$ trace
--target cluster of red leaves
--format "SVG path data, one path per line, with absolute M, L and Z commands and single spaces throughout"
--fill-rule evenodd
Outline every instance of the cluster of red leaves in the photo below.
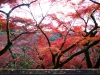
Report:
M 7 3 L 11 3 L 11 4 L 16 2 L 18 0 L 0 0 L 0 5 L 3 4 Z
M 45 47 L 38 50 L 40 55 L 43 59 L 42 63 L 46 65 L 44 65 L 46 68 L 50 68 L 48 67 L 53 66 L 52 60 L 51 56 L 52 58 L 51 52 L 54 54 L 61 52 L 60 51 L 57 47 L 53 46 L 51 47 Z

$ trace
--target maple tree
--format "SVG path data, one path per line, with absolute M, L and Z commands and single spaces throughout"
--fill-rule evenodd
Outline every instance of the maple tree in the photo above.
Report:
M 43 69 L 67 69 L 72 68 L 70 69 L 76 68 L 74 69 L 85 68 L 100 68 L 100 27 L 99 23 L 100 17 L 99 19 L 100 8 L 100 4 L 98 1 L 90 0 L 79 0 L 78 2 L 74 2 L 74 0 L 43 0 L 45 1 L 39 0 L 30 0 L 26 1 L 22 0 L 19 1 L 15 0 L 2 0 L 4 1 L 0 1 L 1 8 L 5 7 L 5 5 L 7 2 L 11 9 L 10 9 L 8 13 L 2 10 L 0 10 L 0 67 L 5 68 L 15 68 L 20 69 L 24 68 Z M 43 8 L 44 3 L 48 3 Z M 48 9 L 44 10 L 45 8 L 47 5 Z M 73 10 L 68 9 L 69 7 Z M 45 12 L 42 11 L 47 11 Z M 24 17 L 22 16 L 25 15 Z

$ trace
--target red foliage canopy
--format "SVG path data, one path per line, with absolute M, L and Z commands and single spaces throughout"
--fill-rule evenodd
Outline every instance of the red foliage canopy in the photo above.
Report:
M 100 18 L 100 3 L 90 0 L 91 1 L 83 0 L 79 0 L 75 2 L 73 1 L 75 0 L 34 0 L 36 1 L 30 0 L 25 0 L 27 1 L 22 0 L 19 2 L 16 0 L 2 0 L 4 1 L 0 1 L 0 5 L 6 3 L 12 3 L 7 5 L 11 6 L 9 12 L 4 11 L 0 9 L 0 64 L 1 64 L 5 65 L 0 67 L 11 68 L 18 68 L 16 69 L 25 68 L 44 69 L 53 68 L 51 69 L 59 68 L 63 69 L 68 68 L 77 68 L 75 69 L 84 68 L 100 68 L 100 24 L 99 26 Z M 16 1 L 16 5 L 12 5 L 15 3 Z M 2 8 L 6 9 L 5 6 Z

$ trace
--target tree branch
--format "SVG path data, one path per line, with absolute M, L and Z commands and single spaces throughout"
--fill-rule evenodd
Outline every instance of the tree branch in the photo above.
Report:
M 9 20 L 10 15 L 13 10 L 21 6 L 28 6 L 28 8 L 30 4 L 33 4 L 31 3 L 38 1 L 36 0 L 34 1 L 33 1 L 28 4 L 21 4 L 12 8 L 8 13 L 5 12 L 1 10 L 0 11 L 1 12 L 6 15 L 6 27 L 7 39 L 7 45 L 4 47 L 5 48 L 0 51 L 0 56 L 4 54 L 10 47 L 12 44 L 11 40 L 10 39 L 10 33 Z
M 34 34 L 36 32 L 24 32 L 18 35 L 13 39 L 10 41 L 14 41 L 22 35 L 25 34 Z
M 97 58 L 97 62 L 94 67 L 95 68 L 99 68 L 100 64 L 100 55 L 98 59 Z
M 80 51 L 72 55 L 66 60 L 63 62 L 59 64 L 60 63 L 56 63 L 56 64 L 53 69 L 55 69 L 61 67 L 72 59 L 77 56 L 83 53 L 88 50 L 89 50 L 89 48 L 95 45 L 100 42 L 100 40 L 96 40 L 98 41 L 91 42 L 87 47 Z
M 89 0 L 92 2 L 96 4 L 99 4 L 100 6 L 100 3 L 96 2 L 97 1 Z
M 7 43 L 7 44 L 4 49 L 3 48 L 0 52 L 0 56 L 4 54 L 10 47 L 12 44 L 12 42 L 11 42 Z
M 14 7 L 10 10 L 8 14 L 10 15 L 12 11 L 19 7 L 24 6 L 25 6 L 29 7 L 32 3 L 38 1 L 36 0 L 34 1 L 33 1 L 29 3 L 25 4 L 21 4 Z

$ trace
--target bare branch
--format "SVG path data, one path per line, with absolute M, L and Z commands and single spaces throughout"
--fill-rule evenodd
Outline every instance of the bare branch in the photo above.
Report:
M 98 24 L 95 19 L 94 15 L 93 15 L 98 8 L 96 9 L 94 9 L 93 13 L 90 15 L 95 25 L 95 28 L 99 27 L 98 26 Z
M 40 3 L 39 1 L 39 6 L 41 10 L 42 14 L 42 18 L 43 16 L 43 11 Z
M 19 7 L 24 6 L 25 6 L 29 7 L 32 3 L 38 1 L 36 0 L 34 1 L 33 1 L 29 3 L 25 4 L 21 4 L 14 7 L 10 10 L 8 14 L 10 15 L 12 11 Z
M 0 12 L 6 15 L 7 15 L 7 13 L 1 10 L 0 11 Z
M 5 48 L 0 51 L 0 55 L 2 55 L 11 47 L 12 43 L 12 41 L 10 39 L 10 32 L 9 21 L 9 17 L 13 10 L 21 6 L 28 6 L 29 8 L 30 4 L 32 4 L 34 2 L 38 1 L 36 0 L 34 1 L 30 2 L 32 3 L 26 4 L 21 4 L 12 8 L 8 13 L 4 12 L 5 11 L 0 10 L 0 12 L 4 13 L 6 16 L 6 26 L 7 38 L 7 45 L 4 47 Z M 16 39 L 15 37 L 14 41 Z M 19 37 L 19 36 L 18 35 L 18 37 Z
M 57 59 L 57 64 L 59 64 L 60 59 L 62 55 L 74 47 L 80 42 L 86 38 L 84 38 L 80 40 L 74 44 L 73 44 L 66 49 L 62 51 L 59 55 Z
M 96 4 L 99 4 L 100 6 L 100 3 L 96 2 L 97 1 L 89 0 L 92 2 Z
M 26 34 L 34 34 L 36 32 L 24 32 L 18 35 L 13 39 L 10 41 L 14 41 L 20 37 L 21 35 Z
M 10 47 L 12 44 L 10 41 L 9 43 L 6 43 L 8 44 L 4 47 L 5 48 L 0 51 L 0 56 L 4 54 Z
M 71 30 L 72 27 L 70 23 L 70 27 L 65 35 L 64 40 L 60 48 L 60 50 L 61 50 L 66 42 L 66 37 L 67 39 L 68 34 Z
M 71 60 L 75 57 L 83 53 L 89 49 L 91 47 L 95 45 L 100 42 L 100 40 L 96 40 L 98 41 L 95 41 L 89 44 L 87 47 L 80 51 L 72 55 L 66 60 L 63 62 L 59 64 L 59 63 L 56 64 L 53 69 L 61 67 L 65 64 Z
M 87 29 L 87 24 L 89 19 L 88 17 L 87 21 L 83 18 L 81 16 L 78 12 L 79 11 L 75 10 L 78 15 L 84 22 L 86 26 L 85 27 L 84 33 L 85 31 L 87 34 L 86 27 Z

